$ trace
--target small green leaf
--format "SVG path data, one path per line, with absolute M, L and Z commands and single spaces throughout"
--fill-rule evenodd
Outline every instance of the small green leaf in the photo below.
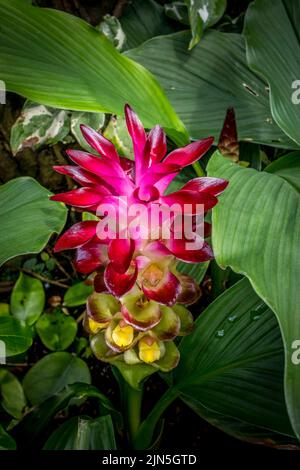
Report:
M 98 28 L 116 48 L 118 51 L 122 51 L 124 47 L 126 41 L 126 37 L 121 25 L 120 21 L 115 17 L 108 14 L 103 17 L 101 22 L 98 27 Z
M 26 395 L 32 404 L 39 404 L 61 390 L 67 385 L 77 382 L 81 382 L 89 384 L 91 380 L 89 369 L 84 361 L 67 352 L 54 352 L 56 353 L 49 354 L 36 363 L 27 373 L 24 378 L 23 383 L 24 390 Z
M 58 109 L 49 107 L 27 100 L 24 105 L 20 115 L 12 127 L 11 131 L 10 144 L 12 151 L 14 155 L 28 147 L 35 150 L 44 145 L 52 145 L 62 140 L 68 135 L 70 127 L 70 119 L 68 111 Z
M 173 1 L 173 2 L 165 4 L 164 6 L 166 15 L 172 19 L 181 23 L 185 25 L 189 25 L 189 16 L 187 6 L 185 2 L 183 1 Z
M 67 307 L 74 307 L 78 306 L 83 305 L 86 303 L 87 297 L 93 293 L 93 286 L 87 284 L 83 281 L 76 284 L 67 289 L 66 293 L 65 293 L 63 305 Z
M 65 350 L 72 344 L 76 336 L 78 326 L 75 320 L 70 316 L 68 316 L 63 313 L 59 311 L 56 311 L 52 313 L 46 313 L 41 316 L 38 321 L 36 325 L 37 332 L 41 340 L 45 346 L 49 349 L 53 351 Z
M 73 111 L 71 117 L 71 131 L 78 143 L 81 147 L 89 152 L 95 152 L 88 144 L 81 133 L 80 126 L 82 124 L 86 125 L 97 131 L 100 131 L 104 125 L 105 119 L 105 113 L 93 113 L 77 111 Z
M 1 398 L 0 402 L 5 411 L 15 418 L 20 419 L 22 415 L 24 409 L 26 405 L 26 401 L 22 385 L 16 377 L 12 373 L 5 369 L 0 369 L 0 386 Z
M 16 444 L 14 440 L 4 429 L 0 424 L 0 450 L 16 450 Z
M 32 334 L 31 329 L 27 326 L 23 325 L 19 320 L 9 315 L 5 316 L 0 316 L 0 346 L 4 345 L 4 358 L 2 356 L 2 352 L 3 348 L 1 346 L 0 354 L 0 358 L 5 360 L 5 357 L 15 356 L 26 351 L 31 346 L 32 342 Z
M 192 49 L 200 40 L 205 29 L 212 26 L 220 20 L 224 13 L 226 8 L 227 3 L 226 0 L 184 0 L 187 6 L 189 11 L 189 18 L 191 27 L 192 37 L 190 42 L 189 49 Z
M 45 294 L 42 282 L 39 280 L 26 275 L 21 272 L 17 281 L 13 289 L 10 301 L 11 314 L 21 322 L 30 326 L 35 323 L 43 311 L 45 304 Z
M 0 227 L 1 250 L 0 259 L 0 266 L 6 261 L 16 256 L 24 254 L 40 252 L 45 246 L 53 232 L 60 233 L 65 223 L 67 211 L 64 205 L 48 200 L 51 193 L 32 178 L 26 177 L 21 177 L 10 181 L 0 187 L 0 198 L 1 202 L 0 215 L 1 222 Z
M 86 417 L 77 416 L 70 419 L 61 425 L 50 437 L 47 441 L 43 449 L 46 450 L 115 450 L 116 446 L 114 434 L 114 430 L 111 416 L 108 415 L 93 419 Z

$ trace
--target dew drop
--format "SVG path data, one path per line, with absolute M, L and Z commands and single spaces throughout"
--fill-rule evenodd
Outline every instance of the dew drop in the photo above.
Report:
M 232 323 L 236 321 L 238 317 L 236 316 L 238 315 L 230 315 L 227 320 L 228 320 L 228 322 Z
M 225 330 L 223 329 L 221 330 L 219 330 L 217 331 L 215 336 L 218 338 L 220 338 L 224 337 L 225 334 Z

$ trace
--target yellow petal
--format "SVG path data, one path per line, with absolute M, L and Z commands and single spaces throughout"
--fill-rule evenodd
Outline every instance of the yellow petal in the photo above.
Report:
M 114 329 L 112 333 L 112 338 L 116 345 L 120 347 L 126 347 L 130 345 L 133 341 L 134 335 L 134 330 L 132 326 L 128 325 L 122 325 L 120 322 Z
M 154 338 L 149 337 L 145 337 L 140 340 L 138 345 L 139 347 L 139 357 L 143 362 L 150 363 L 154 362 L 160 359 L 161 355 L 161 351 L 158 342 L 153 339 Z
M 95 334 L 96 333 L 107 326 L 108 324 L 108 322 L 101 323 L 99 322 L 94 321 L 92 318 L 88 318 L 88 325 L 91 333 Z

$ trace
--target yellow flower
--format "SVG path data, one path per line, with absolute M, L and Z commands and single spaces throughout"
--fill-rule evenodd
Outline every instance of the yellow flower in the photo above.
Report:
M 139 350 L 139 357 L 143 362 L 150 363 L 154 362 L 160 359 L 161 355 L 161 351 L 158 342 L 150 336 L 146 336 L 141 339 L 138 344 Z
M 114 329 L 112 333 L 112 338 L 116 345 L 120 347 L 126 347 L 130 345 L 133 341 L 134 335 L 134 330 L 132 326 L 128 325 L 123 321 L 121 321 Z

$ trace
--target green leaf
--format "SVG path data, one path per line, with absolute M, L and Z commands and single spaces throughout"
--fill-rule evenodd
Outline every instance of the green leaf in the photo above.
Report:
M 189 275 L 190 276 L 195 280 L 197 284 L 200 284 L 204 278 L 205 275 L 209 265 L 209 261 L 201 263 L 187 263 L 180 261 L 177 266 L 177 269 L 180 273 Z
M 4 429 L 0 424 L 0 450 L 16 450 L 16 444 L 14 440 Z
M 0 265 L 12 258 L 19 255 L 31 253 L 37 253 L 41 251 L 47 243 L 52 233 L 60 233 L 66 221 L 66 208 L 61 204 L 49 200 L 50 192 L 41 186 L 33 179 L 29 177 L 21 177 L 10 181 L 0 187 L 0 195 L 1 203 L 0 216 L 1 220 L 0 231 L 1 246 Z
M 126 49 L 131 49 L 139 45 L 155 36 L 174 32 L 174 27 L 164 13 L 164 8 L 155 1 L 153 0 L 134 0 L 126 6 L 120 19 L 120 22 L 126 37 L 125 45 Z
M 300 41 L 298 30 L 300 18 L 300 5 L 298 0 L 275 0 L 271 2 L 264 0 L 256 0 L 247 10 L 244 33 L 247 45 L 247 57 L 249 66 L 267 80 L 270 88 L 270 99 L 272 114 L 274 119 L 287 135 L 300 145 L 299 127 L 300 123 L 299 111 L 300 95 L 300 65 L 299 61 L 300 47 Z
M 20 115 L 12 127 L 11 131 L 10 144 L 12 151 L 14 155 L 28 147 L 35 150 L 44 145 L 52 145 L 64 139 L 69 132 L 70 126 L 70 118 L 67 111 L 48 107 L 27 100 L 24 105 Z
M 236 434 L 237 421 L 243 426 L 243 432 L 238 436 L 244 439 L 252 438 L 255 442 L 253 429 L 258 435 L 262 433 L 280 435 L 280 439 L 285 438 L 291 443 L 295 443 L 295 437 L 288 418 L 283 390 L 284 354 L 280 330 L 274 314 L 255 293 L 247 279 L 242 279 L 216 299 L 197 319 L 194 332 L 183 339 L 180 345 L 181 359 L 178 366 L 174 371 L 172 386 L 145 421 L 140 429 L 136 443 L 138 447 L 149 445 L 152 432 L 160 414 L 176 396 L 180 396 L 183 400 L 203 417 L 227 432 Z
M 101 22 L 98 27 L 99 29 L 116 48 L 118 51 L 122 51 L 124 47 L 126 40 L 126 36 L 122 28 L 120 21 L 115 17 L 108 14 L 103 17 Z
M 67 385 L 77 382 L 81 382 L 89 384 L 91 380 L 89 369 L 84 361 L 67 352 L 55 352 L 44 357 L 35 364 L 27 373 L 24 378 L 23 383 L 25 394 L 33 405 L 40 404 L 45 400 L 63 389 Z
M 36 325 L 37 332 L 41 340 L 45 346 L 49 349 L 53 351 L 65 350 L 72 344 L 76 336 L 78 326 L 75 320 L 70 316 L 66 315 L 60 311 L 55 311 L 51 313 L 46 313 L 41 316 L 38 321 Z
M 45 294 L 42 282 L 39 280 L 24 274 L 21 271 L 19 277 L 14 287 L 11 295 L 10 304 L 10 308 L 12 315 L 18 319 L 21 322 L 30 326 L 35 323 L 43 311 L 45 304 Z
M 229 186 L 220 198 L 219 203 L 213 211 L 213 247 L 217 262 L 222 267 L 230 266 L 234 271 L 246 275 L 259 295 L 277 315 L 285 344 L 285 388 L 287 407 L 295 432 L 299 433 L 300 413 L 299 393 L 300 379 L 300 370 L 294 359 L 295 341 L 300 339 L 300 317 L 294 313 L 300 302 L 299 280 L 300 276 L 300 201 L 299 192 L 285 179 L 275 174 L 242 168 L 228 161 L 217 152 L 210 161 L 208 167 L 209 176 L 221 177 L 229 180 Z M 295 169 L 290 168 L 291 176 Z
M 77 416 L 70 419 L 60 426 L 50 437 L 47 441 L 43 449 L 46 450 L 116 450 L 116 445 L 115 441 L 113 424 L 110 416 L 108 415 L 93 419 L 86 417 Z
M 0 34 L 0 60 L 1 78 L 6 84 L 7 89 L 25 96 L 36 102 L 59 108 L 95 112 L 104 112 L 122 115 L 125 102 L 130 103 L 147 127 L 160 123 L 177 143 L 186 143 L 187 139 L 186 131 L 154 77 L 145 69 L 119 53 L 105 36 L 79 18 L 54 9 L 45 9 L 28 5 L 21 0 L 0 0 L 1 29 Z
M 185 0 L 189 13 L 189 17 L 192 35 L 192 38 L 189 45 L 189 50 L 196 46 L 202 37 L 204 30 L 209 27 L 212 26 L 220 20 L 226 10 L 227 2 L 226 0 Z
M 200 44 L 191 51 L 187 51 L 190 33 L 182 32 L 152 39 L 134 50 L 126 52 L 128 56 L 145 66 L 156 76 L 179 116 L 187 128 L 192 139 L 199 139 L 212 135 L 218 141 L 228 107 L 235 107 L 239 139 L 263 143 L 279 147 L 296 148 L 296 144 L 285 135 L 272 119 L 269 102 L 269 97 L 265 82 L 247 67 L 244 39 L 238 34 L 231 34 L 210 30 L 204 34 Z
M 94 289 L 92 285 L 87 285 L 84 281 L 73 285 L 69 288 L 67 290 L 64 297 L 63 305 L 67 307 L 73 307 L 80 306 L 85 304 L 88 296 L 92 294 Z
M 280 158 L 273 162 L 265 168 L 265 172 L 266 171 L 270 173 L 276 174 L 284 179 L 289 183 L 297 190 L 300 192 L 300 151 L 296 151 L 288 154 Z
M 98 132 L 104 125 L 105 119 L 105 113 L 89 113 L 77 111 L 73 111 L 71 117 L 71 131 L 80 146 L 84 149 L 93 154 L 93 149 L 88 145 L 81 132 L 80 127 L 81 124 L 85 124 Z
M 24 325 L 17 319 L 9 315 L 10 316 L 0 316 L 0 358 L 3 359 L 2 352 L 4 352 L 4 358 L 17 355 L 26 351 L 31 346 L 32 342 L 32 333 L 29 327 Z
M 0 371 L 0 384 L 1 400 L 0 402 L 4 410 L 12 416 L 17 419 L 21 418 L 23 411 L 26 405 L 26 401 L 24 393 L 22 386 L 19 381 L 12 373 L 7 370 L 2 368 Z
M 78 399 L 79 402 L 86 398 L 96 398 L 105 410 L 113 414 L 116 419 L 119 418 L 119 414 L 113 407 L 110 401 L 95 387 L 82 383 L 76 383 L 66 386 L 64 389 L 52 396 L 42 403 L 34 407 L 32 411 L 24 417 L 20 424 L 17 427 L 17 435 L 20 436 L 20 441 L 26 450 L 30 447 L 36 449 L 36 441 L 43 437 L 43 431 L 48 429 L 50 420 L 61 410 L 65 409 L 72 401 L 74 404 L 74 398 Z
M 189 25 L 189 18 L 187 6 L 184 1 L 172 1 L 174 2 L 164 4 L 164 7 L 166 15 L 170 17 L 172 19 L 181 23 L 185 25 Z

